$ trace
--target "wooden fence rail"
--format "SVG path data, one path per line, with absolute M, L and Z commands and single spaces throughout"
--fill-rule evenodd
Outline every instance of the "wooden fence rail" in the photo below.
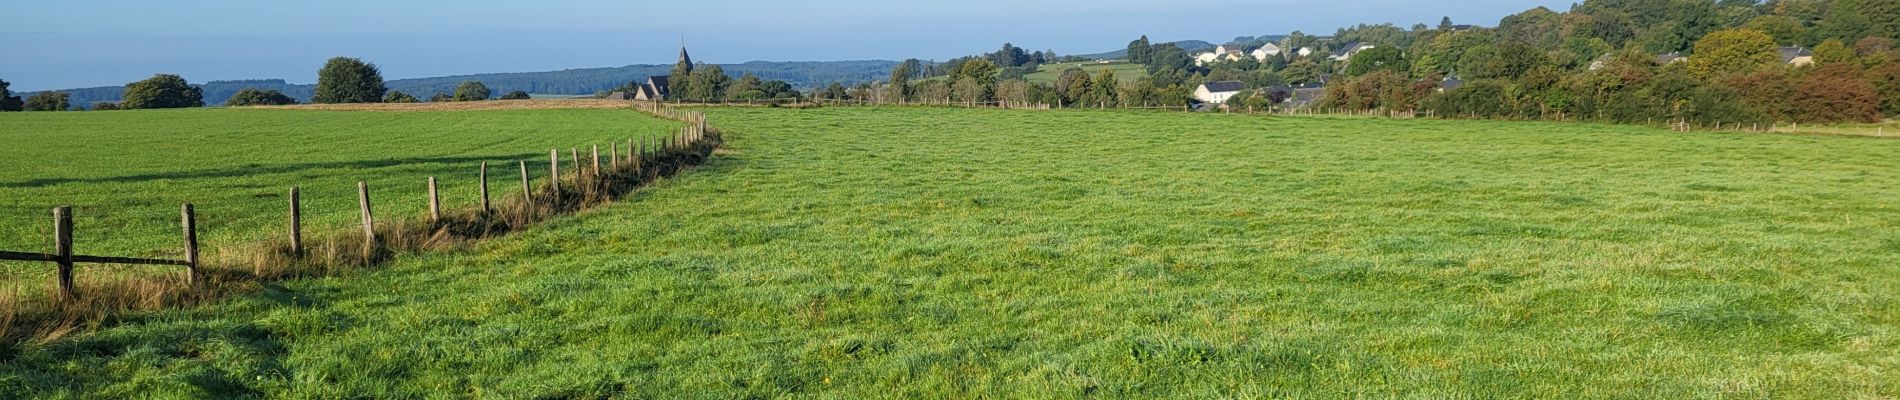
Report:
M 55 254 L 7 251 L 0 251 L 0 260 L 56 263 L 58 267 L 56 279 L 58 297 L 63 300 L 77 299 L 77 292 L 74 286 L 74 265 L 79 263 L 180 266 L 186 267 L 188 281 L 194 286 L 200 283 L 202 275 L 198 265 L 197 248 L 197 230 L 193 206 L 189 203 L 182 205 L 181 226 L 186 246 L 186 260 L 176 260 L 128 257 L 81 255 L 73 254 L 73 216 L 70 205 L 53 209 Z
M 200 265 L 196 210 L 192 204 L 184 203 L 180 211 L 185 260 L 85 255 L 73 254 L 73 221 L 72 206 L 61 206 L 53 209 L 55 251 L 51 254 L 0 250 L 0 261 L 48 262 L 57 264 L 57 299 L 62 301 L 78 299 L 74 285 L 74 263 L 181 266 L 186 268 L 187 280 L 192 288 L 200 287 L 204 278 Z M 655 103 L 634 103 L 634 109 L 659 117 L 686 123 L 686 127 L 667 137 L 628 138 L 624 160 L 637 180 L 677 170 L 681 165 L 677 158 L 669 159 L 671 152 L 694 150 L 709 154 L 717 142 L 707 142 L 707 121 L 702 113 L 680 111 Z M 590 145 L 591 171 L 584 166 L 578 147 L 569 148 L 569 169 L 576 188 L 606 188 L 609 183 L 587 181 L 613 178 L 604 171 L 599 145 Z M 357 190 L 365 260 L 375 260 L 381 248 L 371 198 L 371 189 L 366 181 L 357 181 Z M 285 234 L 289 246 L 287 255 L 293 259 L 305 256 L 301 188 L 294 186 L 288 190 L 288 224 Z M 563 200 L 561 153 L 555 148 L 549 150 L 548 201 L 558 207 Z M 426 177 L 427 222 L 435 224 L 444 221 L 436 177 Z M 488 163 L 483 161 L 478 171 L 481 218 L 499 217 L 490 201 Z M 521 200 L 524 214 L 535 208 L 539 200 L 532 185 L 527 160 L 517 160 L 523 192 Z M 617 141 L 611 141 L 606 165 L 619 170 L 622 159 Z M 263 265 L 259 264 L 257 274 L 263 276 Z

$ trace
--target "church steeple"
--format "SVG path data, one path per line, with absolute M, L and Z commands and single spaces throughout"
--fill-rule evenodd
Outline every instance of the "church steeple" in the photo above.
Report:
M 683 45 L 680 50 L 678 61 L 676 62 L 675 69 L 682 69 L 686 72 L 690 73 L 694 68 L 694 64 L 690 57 L 686 48 Z

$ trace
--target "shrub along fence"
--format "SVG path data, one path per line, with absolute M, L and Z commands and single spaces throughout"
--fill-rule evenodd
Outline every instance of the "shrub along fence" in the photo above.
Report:
M 513 199 L 490 198 L 490 165 L 486 161 L 477 166 L 479 204 L 463 210 L 444 210 L 438 195 L 436 177 L 426 177 L 427 215 L 379 220 L 374 211 L 373 188 L 360 180 L 356 186 L 360 230 L 305 233 L 300 187 L 289 187 L 283 235 L 261 242 L 235 244 L 221 252 L 230 255 L 228 268 L 249 264 L 249 274 L 233 269 L 209 279 L 199 255 L 197 212 L 202 210 L 189 203 L 181 205 L 182 260 L 172 259 L 74 255 L 73 230 L 91 227 L 75 226 L 72 206 L 60 206 L 52 210 L 53 253 L 0 251 L 0 260 L 54 263 L 57 268 L 53 293 L 42 305 L 21 299 L 0 299 L 8 309 L 0 311 L 0 334 L 17 337 L 19 328 L 36 328 L 39 333 L 66 328 L 62 326 L 21 326 L 61 321 L 71 325 L 74 311 L 102 312 L 100 304 L 131 304 L 126 301 L 99 301 L 114 296 L 151 297 L 153 293 L 86 293 L 74 285 L 77 264 L 119 264 L 185 267 L 185 297 L 231 281 L 264 281 L 345 266 L 366 266 L 385 261 L 398 252 L 427 250 L 515 231 L 549 218 L 608 203 L 653 180 L 677 174 L 688 167 L 705 162 L 724 141 L 702 113 L 681 111 L 660 103 L 635 102 L 632 108 L 659 117 L 683 122 L 685 126 L 668 137 L 633 138 L 608 144 L 604 158 L 599 145 L 588 145 L 584 164 L 580 147 L 568 148 L 565 161 L 559 148 L 549 150 L 546 182 L 535 186 L 529 160 L 515 160 L 523 195 Z M 119 285 L 129 287 L 180 289 L 165 285 Z

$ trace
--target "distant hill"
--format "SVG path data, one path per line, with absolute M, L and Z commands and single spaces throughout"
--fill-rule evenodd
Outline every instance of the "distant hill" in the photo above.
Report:
M 392 80 L 385 83 L 388 88 L 424 98 L 436 93 L 452 93 L 455 86 L 464 81 L 481 81 L 497 94 L 518 90 L 538 94 L 591 95 L 598 91 L 609 90 L 646 77 L 669 74 L 672 66 L 655 64 L 542 72 L 498 73 Z M 800 89 L 808 89 L 836 82 L 850 84 L 885 79 L 898 62 L 874 60 L 869 61 L 795 62 L 771 62 L 757 61 L 740 64 L 719 64 L 734 78 L 746 73 L 754 74 L 765 80 L 783 80 Z M 203 89 L 206 105 L 220 105 L 238 91 L 247 88 L 277 90 L 306 103 L 314 93 L 314 84 L 290 84 L 282 79 L 259 79 L 253 80 L 211 81 L 198 85 Z M 123 86 L 98 87 L 60 90 L 69 93 L 73 104 L 89 106 L 97 102 L 120 102 Z
M 1287 35 L 1275 34 L 1267 34 L 1269 35 L 1253 36 L 1246 36 L 1236 37 L 1232 42 L 1236 43 L 1259 44 L 1279 42 L 1287 38 Z
M 1217 46 L 1208 42 L 1197 40 L 1189 40 L 1185 41 L 1171 42 L 1175 45 L 1191 53 L 1197 50 L 1203 50 L 1213 48 Z M 1123 59 L 1127 57 L 1127 52 L 1125 48 L 1118 50 L 1104 53 L 1083 55 L 1077 55 L 1077 57 L 1100 60 L 1105 59 Z

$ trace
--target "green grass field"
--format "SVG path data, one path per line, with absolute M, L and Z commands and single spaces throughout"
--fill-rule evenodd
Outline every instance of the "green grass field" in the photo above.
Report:
M 93 334 L 0 350 L 0 397 L 548 397 L 1081 398 L 1169 397 L 1298 398 L 1891 398 L 1900 395 L 1900 209 L 1900 142 L 1871 138 L 1666 132 L 1650 128 L 1558 123 L 1407 120 L 1090 111 L 1008 111 L 914 108 L 708 109 L 729 144 L 712 163 L 613 204 L 454 253 L 411 257 L 355 275 L 290 281 L 212 306 L 139 314 Z M 150 114 L 127 114 L 66 123 L 131 125 Z
M 1060 75 L 1065 70 L 1078 67 L 1092 74 L 1097 74 L 1103 70 L 1112 70 L 1118 80 L 1124 83 L 1136 81 L 1149 75 L 1144 65 L 1125 62 L 1113 62 L 1105 64 L 1094 62 L 1083 62 L 1081 63 L 1062 63 L 1041 65 L 1037 72 L 1025 76 L 1024 78 L 1032 83 L 1049 84 L 1053 83 Z
M 0 250 L 51 252 L 52 206 L 69 205 L 75 208 L 75 251 L 88 255 L 178 257 L 182 250 L 179 223 L 179 204 L 193 202 L 198 214 L 202 242 L 212 251 L 283 234 L 287 222 L 287 190 L 292 186 L 301 186 L 307 235 L 350 229 L 358 220 L 355 181 L 368 181 L 379 218 L 414 218 L 426 211 L 426 178 L 436 176 L 445 208 L 477 204 L 479 165 L 485 160 L 491 163 L 491 198 L 520 195 L 518 160 L 529 160 L 532 176 L 544 179 L 548 173 L 547 150 L 558 146 L 566 159 L 572 147 L 599 143 L 604 158 L 610 141 L 670 134 L 678 125 L 629 110 L 521 110 L 469 112 L 365 112 L 237 109 L 201 109 L 94 113 L 0 113 L 0 169 Z M 0 278 L 16 280 L 51 273 L 51 264 L 0 262 Z M 158 267 L 88 266 L 80 269 L 110 273 L 169 269 Z M 36 289 L 50 283 L 36 281 L 28 284 Z

